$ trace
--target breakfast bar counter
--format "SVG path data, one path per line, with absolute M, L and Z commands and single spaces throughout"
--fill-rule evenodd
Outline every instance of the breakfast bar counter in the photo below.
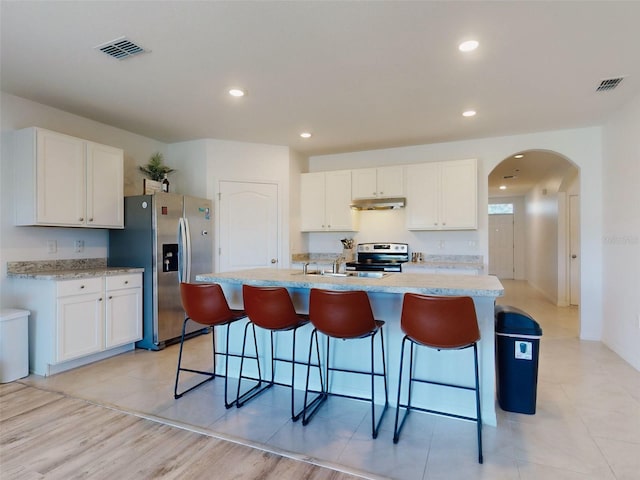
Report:
M 496 426 L 495 397 L 494 320 L 495 299 L 503 294 L 503 288 L 497 277 L 485 275 L 462 275 L 403 273 L 388 273 L 378 278 L 327 274 L 304 274 L 299 270 L 265 268 L 196 275 L 197 281 L 220 283 L 232 308 L 242 308 L 242 285 L 269 286 L 282 286 L 288 289 L 297 311 L 307 313 L 310 288 L 337 290 L 363 290 L 368 293 L 375 318 L 386 322 L 384 328 L 390 403 L 395 406 L 402 336 L 400 321 L 403 293 L 450 296 L 469 296 L 473 298 L 482 338 L 479 344 L 481 396 L 483 423 Z M 421 347 L 416 355 L 417 364 L 416 375 L 473 386 L 473 356 L 471 350 L 437 352 Z M 468 392 L 428 385 L 417 387 L 412 394 L 412 404 L 472 417 L 475 410 L 474 396 Z M 368 357 L 368 341 L 355 346 L 350 342 L 336 342 L 332 346 L 332 356 L 345 367 L 358 367 L 364 354 Z M 339 393 L 363 395 L 371 388 L 366 381 L 360 382 L 344 375 L 331 378 L 331 390 Z M 298 345 L 296 357 L 299 361 L 306 361 L 308 350 L 308 333 L 303 329 L 298 335 Z M 232 350 L 241 351 L 241 334 L 239 326 L 237 331 L 232 333 Z M 303 386 L 307 368 L 297 367 L 296 372 L 296 387 Z M 290 351 L 290 343 L 283 341 L 277 344 L 277 350 Z M 230 364 L 230 376 L 237 376 L 237 365 Z M 291 371 L 277 371 L 277 377 L 287 378 Z M 258 341 L 267 341 L 265 336 Z

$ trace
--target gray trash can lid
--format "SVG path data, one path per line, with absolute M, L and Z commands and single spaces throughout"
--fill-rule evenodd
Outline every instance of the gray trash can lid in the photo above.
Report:
M 22 317 L 29 316 L 31 312 L 27 310 L 6 308 L 8 309 L 0 309 L 0 322 L 7 321 Z
M 513 306 L 501 305 L 496 305 L 495 310 L 495 333 L 513 335 L 542 336 L 542 329 L 538 323 L 527 313 Z

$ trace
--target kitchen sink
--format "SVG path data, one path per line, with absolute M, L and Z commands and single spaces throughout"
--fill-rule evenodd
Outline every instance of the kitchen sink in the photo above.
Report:
M 370 278 L 382 278 L 390 274 L 386 272 L 353 271 L 341 273 L 325 272 L 307 272 L 306 274 L 303 272 L 296 272 L 291 275 L 322 276 L 331 277 L 347 277 Z

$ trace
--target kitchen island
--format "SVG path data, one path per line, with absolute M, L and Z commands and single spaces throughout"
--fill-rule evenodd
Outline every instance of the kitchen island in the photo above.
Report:
M 341 290 L 363 290 L 368 293 L 375 317 L 386 322 L 384 329 L 390 404 L 395 405 L 396 401 L 401 343 L 403 336 L 400 326 L 403 293 L 452 296 L 468 296 L 473 297 L 482 338 L 479 344 L 481 395 L 483 423 L 496 426 L 495 397 L 494 335 L 494 300 L 505 292 L 497 277 L 484 275 L 463 275 L 390 273 L 378 278 L 352 276 L 306 275 L 299 270 L 265 268 L 219 273 L 196 275 L 197 281 L 220 283 L 232 308 L 242 308 L 242 284 L 261 286 L 282 286 L 288 289 L 298 312 L 308 312 L 309 289 L 314 288 Z M 422 347 L 416 355 L 416 376 L 426 375 L 432 379 L 455 382 L 466 385 L 473 385 L 473 357 L 472 350 L 438 352 Z M 411 402 L 416 405 L 466 416 L 475 416 L 475 401 L 472 393 L 428 385 L 416 385 Z M 343 367 L 363 368 L 362 359 L 368 357 L 369 340 L 359 340 L 355 342 L 332 342 L 332 357 Z M 369 379 L 336 374 L 331 380 L 330 390 L 339 393 L 365 395 L 369 392 Z M 309 333 L 312 326 L 307 326 L 298 333 L 297 359 L 304 362 L 307 358 Z M 232 326 L 232 351 L 240 352 L 242 339 L 241 327 Z M 291 347 L 288 338 L 278 340 L 277 348 L 280 354 L 287 355 Z M 296 386 L 303 386 L 306 368 L 300 367 L 296 370 Z M 238 366 L 230 362 L 230 376 L 237 376 Z M 277 372 L 277 378 L 286 379 L 290 373 L 283 369 Z M 259 337 L 260 342 L 266 342 L 267 335 Z

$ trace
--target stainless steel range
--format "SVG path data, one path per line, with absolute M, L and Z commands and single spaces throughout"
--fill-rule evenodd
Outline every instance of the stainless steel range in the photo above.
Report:
M 408 244 L 400 243 L 363 243 L 357 245 L 357 258 L 355 262 L 346 262 L 346 271 L 371 271 L 398 272 L 402 272 L 402 264 L 409 261 Z

